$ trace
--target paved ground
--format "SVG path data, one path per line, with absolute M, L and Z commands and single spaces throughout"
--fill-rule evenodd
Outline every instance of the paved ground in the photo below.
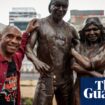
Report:
M 30 80 L 24 80 L 26 81 L 21 81 L 21 96 L 24 97 L 28 97 L 33 98 L 35 90 L 36 84 L 37 84 L 37 80 L 31 81 L 32 80 L 28 81 Z

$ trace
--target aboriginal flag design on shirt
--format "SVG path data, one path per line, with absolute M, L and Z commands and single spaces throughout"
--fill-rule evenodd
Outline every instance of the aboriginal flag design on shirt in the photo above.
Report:
M 16 66 L 14 61 L 12 59 L 12 62 L 8 62 L 8 66 L 9 65 L 7 74 L 6 79 L 1 92 L 0 95 L 0 105 L 15 105 L 16 101 L 17 89 L 17 79 Z

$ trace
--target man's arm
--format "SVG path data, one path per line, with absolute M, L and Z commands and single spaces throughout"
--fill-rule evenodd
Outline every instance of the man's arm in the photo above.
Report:
M 80 54 L 74 49 L 72 47 L 71 53 L 72 51 L 72 54 L 78 63 L 84 67 L 84 68 L 88 69 L 92 69 L 96 70 L 94 69 L 101 70 L 99 69 L 104 70 L 105 68 L 105 46 L 104 46 L 102 47 L 101 47 L 96 55 L 97 56 L 91 57 L 89 60 L 87 57 Z M 94 51 L 94 53 L 95 53 L 95 52 Z
M 36 19 L 32 19 L 27 26 L 26 30 L 25 31 L 24 33 L 23 31 L 22 39 L 20 47 L 16 53 L 15 56 L 19 61 L 19 63 L 21 63 L 24 57 L 25 52 L 26 48 L 26 45 L 31 32 L 33 32 L 36 28 L 37 30 L 38 24 L 36 23 Z
M 76 27 L 71 26 L 73 36 L 72 39 L 72 44 L 71 53 L 76 60 L 76 63 L 77 61 L 79 65 L 80 64 L 83 68 L 90 69 L 91 68 L 91 64 L 90 60 L 86 57 L 82 55 L 79 53 L 80 51 L 80 37 L 75 28 Z M 79 52 L 77 52 L 77 51 L 78 51 Z
M 103 77 L 105 76 L 95 71 L 88 71 L 84 68 L 79 65 L 80 64 L 75 63 L 72 65 L 72 69 L 78 73 L 78 74 L 85 75 L 89 75 L 95 77 Z
M 39 73 L 46 76 L 48 71 L 49 71 L 49 69 L 50 67 L 45 63 L 39 60 L 35 54 L 33 50 L 35 45 L 38 40 L 38 30 L 35 30 L 31 35 L 26 47 L 26 54 L 28 58 L 34 65 L 36 69 L 37 69 Z
M 75 59 L 78 63 L 79 64 L 84 68 L 89 69 L 91 69 L 91 64 L 90 60 L 86 57 L 80 54 L 73 48 L 72 47 L 71 52 L 72 54 Z

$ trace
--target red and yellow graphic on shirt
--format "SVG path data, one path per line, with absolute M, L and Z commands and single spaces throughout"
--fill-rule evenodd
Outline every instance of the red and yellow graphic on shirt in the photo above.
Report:
M 14 74 L 12 74 L 12 75 L 6 78 L 4 85 L 2 89 L 2 92 L 0 94 L 4 94 L 5 96 L 6 101 L 10 102 L 11 101 L 15 99 L 16 97 L 17 83 L 17 76 Z

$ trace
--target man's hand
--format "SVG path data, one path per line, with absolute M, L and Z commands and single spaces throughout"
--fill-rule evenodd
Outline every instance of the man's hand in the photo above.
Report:
M 77 55 L 79 57 L 89 62 L 90 62 L 89 58 L 88 58 L 85 56 L 80 54 L 73 48 L 71 48 L 71 52 L 74 57 Z
M 35 67 L 41 75 L 48 76 L 49 72 L 50 74 L 49 68 L 50 70 L 50 66 L 43 62 L 37 59 L 36 58 L 35 62 L 33 62 Z
M 36 19 L 32 19 L 27 26 L 26 31 L 27 33 L 31 33 L 39 27 L 38 20 Z

